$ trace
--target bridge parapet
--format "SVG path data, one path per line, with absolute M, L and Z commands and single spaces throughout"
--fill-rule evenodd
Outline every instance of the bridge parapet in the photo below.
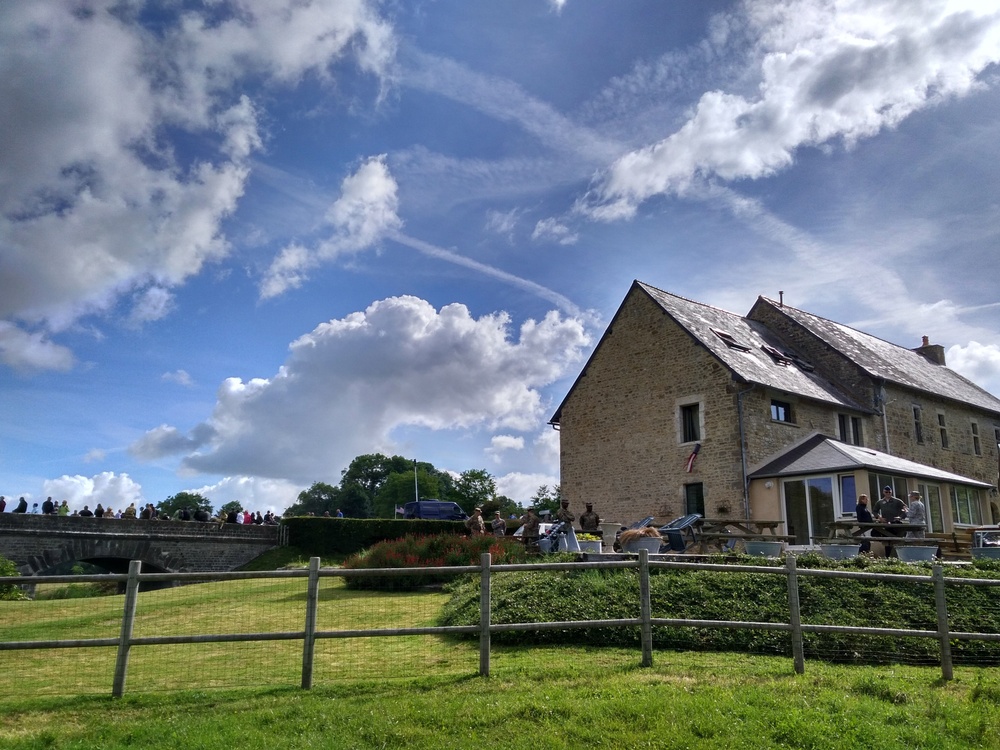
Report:
M 287 543 L 287 528 L 279 526 L 221 524 L 214 522 L 159 521 L 136 519 L 114 519 L 3 513 L 0 517 L 0 553 L 15 562 L 25 575 L 36 575 L 67 561 L 88 560 L 118 560 L 139 559 L 148 565 L 170 572 L 193 571 L 224 571 L 236 568 L 271 548 Z

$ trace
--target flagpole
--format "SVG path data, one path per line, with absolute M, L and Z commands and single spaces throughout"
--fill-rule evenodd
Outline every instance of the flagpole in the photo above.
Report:
M 414 481 L 415 497 L 415 501 L 419 501 L 419 496 L 417 474 L 417 462 L 415 459 L 414 464 Z

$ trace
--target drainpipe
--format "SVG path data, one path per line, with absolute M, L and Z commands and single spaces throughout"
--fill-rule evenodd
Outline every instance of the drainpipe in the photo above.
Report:
M 741 465 L 743 492 L 743 499 L 744 519 L 750 520 L 749 498 L 748 489 L 745 431 L 743 415 L 743 397 L 755 389 L 755 384 L 750 384 L 749 389 L 738 391 L 737 398 L 738 424 L 741 456 Z

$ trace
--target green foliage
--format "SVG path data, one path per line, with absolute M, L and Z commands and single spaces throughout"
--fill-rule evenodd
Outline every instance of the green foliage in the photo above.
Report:
M 550 489 L 548 485 L 541 485 L 531 499 L 532 505 L 537 511 L 548 510 L 554 513 L 559 510 L 561 502 L 561 485 L 556 485 Z
M 801 614 L 803 623 L 936 630 L 936 618 L 929 566 L 861 558 L 840 562 L 809 554 L 797 558 L 798 567 L 849 570 L 927 576 L 926 584 L 902 580 L 862 580 L 802 575 L 798 577 Z M 636 570 L 521 572 L 498 575 L 492 585 L 494 623 L 619 619 L 636 617 L 638 610 L 638 574 Z M 681 569 L 654 569 L 650 580 L 653 617 L 673 619 L 788 623 L 788 602 L 785 575 Z M 935 639 L 834 633 L 804 633 L 806 657 L 853 660 L 864 663 L 887 663 L 905 652 L 907 659 L 935 663 L 940 648 Z M 656 648 L 791 655 L 788 633 L 755 629 L 657 626 L 652 629 Z M 996 605 L 995 588 L 948 585 L 949 620 L 953 631 L 1000 632 L 1000 609 Z M 635 628 L 495 633 L 494 639 L 503 643 L 577 643 L 633 646 L 638 636 Z M 456 583 L 442 617 L 442 625 L 466 625 L 479 621 L 478 586 L 473 582 Z M 956 641 L 951 645 L 955 663 L 1000 664 L 1000 644 L 986 641 Z M 978 566 L 948 571 L 949 577 L 1000 577 L 1000 570 Z M 778 567 L 780 562 L 742 556 L 720 560 L 748 565 Z
M 390 518 L 395 516 L 395 509 L 415 499 L 416 489 L 422 499 L 438 498 L 440 491 L 439 475 L 431 466 L 429 471 L 426 465 L 418 467 L 415 487 L 413 466 L 412 462 L 406 471 L 390 473 L 381 487 L 373 503 L 375 514 L 379 517 Z
M 235 501 L 230 501 L 222 505 L 218 512 L 221 514 L 227 515 L 231 512 L 235 512 L 237 513 L 242 509 L 242 505 L 239 501 L 233 500 Z
M 298 549 L 307 557 L 317 556 L 322 557 L 352 554 L 384 540 L 400 538 L 408 534 L 421 535 L 460 534 L 465 532 L 464 522 L 458 521 L 383 519 L 368 519 L 308 517 L 282 518 L 282 524 L 289 527 L 289 544 Z
M 452 499 L 460 505 L 469 515 L 476 506 L 482 508 L 485 516 L 500 508 L 496 501 L 496 482 L 490 473 L 483 469 L 471 469 L 463 472 L 455 482 Z
M 200 509 L 212 513 L 213 508 L 209 499 L 197 493 L 185 492 L 180 492 L 157 504 L 156 507 L 159 513 L 165 513 L 171 517 L 177 512 L 186 507 L 193 513 Z
M 14 601 L 23 600 L 27 598 L 23 591 L 17 586 L 13 584 L 0 585 L 0 601 Z M 11 577 L 20 575 L 19 571 L 14 563 L 1 555 L 0 556 L 0 577 Z
M 339 501 L 340 490 L 328 484 L 320 482 L 316 482 L 307 489 L 299 493 L 296 503 L 286 509 L 282 517 L 301 516 L 306 516 L 311 513 L 317 516 L 322 516 L 326 511 L 333 515 Z
M 348 558 L 343 564 L 344 569 L 406 568 L 478 565 L 482 554 L 491 553 L 493 564 L 523 563 L 526 555 L 523 543 L 513 539 L 478 536 L 441 535 L 423 536 L 409 535 L 399 539 L 381 542 Z M 374 589 L 412 590 L 434 583 L 450 581 L 455 575 L 429 573 L 425 575 L 414 575 L 349 577 L 344 580 L 349 588 Z

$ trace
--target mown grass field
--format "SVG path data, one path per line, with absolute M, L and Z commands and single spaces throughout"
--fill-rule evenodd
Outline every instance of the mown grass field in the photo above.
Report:
M 302 644 L 294 640 L 138 647 L 132 653 L 126 697 L 111 699 L 114 648 L 0 652 L 0 748 L 461 748 L 881 748 L 1000 748 L 1000 670 L 959 667 L 952 682 L 941 682 L 938 668 L 895 666 L 846 666 L 807 661 L 805 675 L 794 675 L 791 659 L 724 653 L 655 652 L 653 668 L 639 668 L 639 649 L 596 646 L 505 646 L 494 648 L 491 678 L 479 678 L 477 643 L 437 637 L 320 640 L 312 691 L 299 688 Z M 301 630 L 304 618 L 304 579 L 199 584 L 140 595 L 136 635 Z M 389 593 L 347 590 L 339 579 L 323 579 L 319 618 L 320 630 L 434 624 L 448 597 L 443 592 Z M 115 637 L 122 597 L 0 603 L 0 639 Z

